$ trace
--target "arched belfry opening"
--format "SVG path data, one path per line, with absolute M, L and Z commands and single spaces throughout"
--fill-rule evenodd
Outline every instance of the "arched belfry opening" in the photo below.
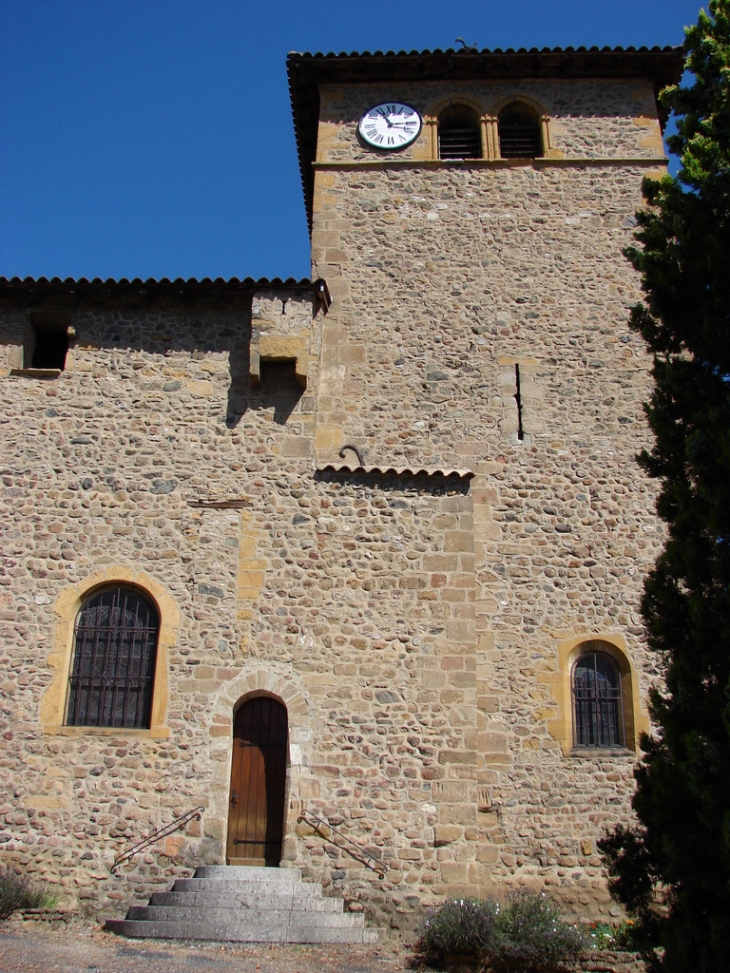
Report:
M 509 105 L 501 111 L 498 117 L 498 131 L 500 155 L 503 158 L 534 158 L 542 156 L 543 152 L 539 118 L 535 112 L 522 103 L 514 103 Z
M 226 862 L 235 865 L 256 865 L 279 866 L 282 850 L 288 757 L 288 719 L 286 706 L 274 697 L 261 695 L 248 699 L 237 710 L 234 718 Z
M 438 117 L 438 146 L 440 159 L 461 159 L 482 158 L 481 141 L 480 120 L 476 113 L 465 105 L 452 105 L 444 110 Z

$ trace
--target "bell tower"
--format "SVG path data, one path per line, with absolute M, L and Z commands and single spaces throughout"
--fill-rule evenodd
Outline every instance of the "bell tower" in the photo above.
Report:
M 464 726 L 462 755 L 441 760 L 429 795 L 440 892 L 487 891 L 496 883 L 552 883 L 569 901 L 586 892 L 597 902 L 608 902 L 594 845 L 604 828 L 628 817 L 638 733 L 648 727 L 645 696 L 652 670 L 644 649 L 639 604 L 642 577 L 658 553 L 661 529 L 654 512 L 654 490 L 633 459 L 649 440 L 642 409 L 649 391 L 649 364 L 641 339 L 628 329 L 629 307 L 640 298 L 637 277 L 621 253 L 632 238 L 643 179 L 666 171 L 658 91 L 682 74 L 681 49 L 552 49 L 289 55 L 288 68 L 307 213 L 311 228 L 313 277 L 326 279 L 334 302 L 323 327 L 316 404 L 316 465 L 336 464 L 343 445 L 356 445 L 366 469 L 466 470 L 473 476 L 458 532 L 444 511 L 444 566 L 424 578 L 423 599 L 444 583 L 452 593 L 443 602 L 442 673 L 423 676 L 425 689 L 435 689 L 447 724 Z

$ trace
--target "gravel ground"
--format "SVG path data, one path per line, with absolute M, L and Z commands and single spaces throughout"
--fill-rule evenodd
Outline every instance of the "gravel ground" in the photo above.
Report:
M 37 922 L 28 922 L 13 919 L 0 923 L 0 973 L 156 973 L 396 973 L 414 969 L 412 951 L 396 938 L 377 945 L 320 946 L 248 944 L 125 939 L 91 926 L 77 922 L 60 928 Z

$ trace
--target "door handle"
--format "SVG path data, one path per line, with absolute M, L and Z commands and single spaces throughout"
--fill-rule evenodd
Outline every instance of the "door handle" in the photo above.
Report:
M 230 805 L 231 807 L 235 807 L 237 803 L 238 795 L 237 793 L 234 789 L 231 794 Z

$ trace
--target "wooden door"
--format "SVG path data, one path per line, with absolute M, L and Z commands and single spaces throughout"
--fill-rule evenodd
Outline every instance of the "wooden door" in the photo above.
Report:
M 287 710 L 282 704 L 270 697 L 257 697 L 243 704 L 236 713 L 234 724 L 228 831 L 227 859 L 230 864 L 243 864 L 279 866 L 282 846 L 288 737 Z

